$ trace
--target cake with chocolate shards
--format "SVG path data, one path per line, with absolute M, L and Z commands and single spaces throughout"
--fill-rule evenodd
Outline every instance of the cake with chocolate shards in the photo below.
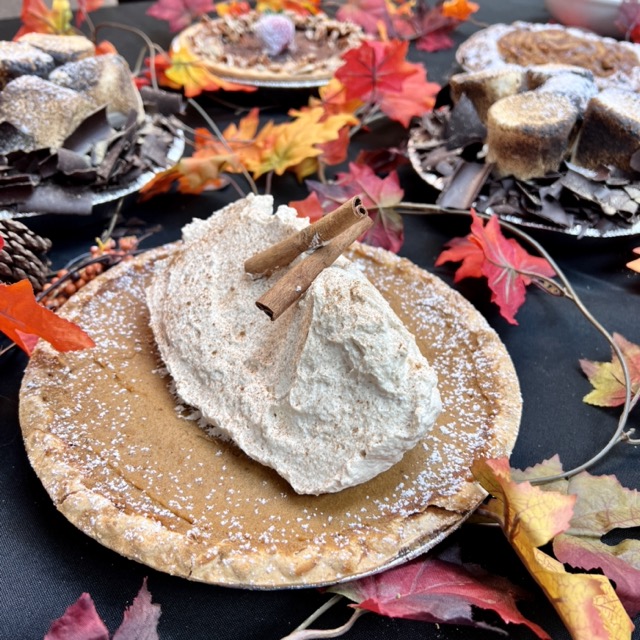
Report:
M 268 14 L 252 11 L 239 16 L 220 19 L 205 18 L 180 33 L 174 42 L 175 48 L 184 48 L 201 61 L 213 74 L 239 82 L 256 83 L 279 83 L 322 84 L 330 79 L 337 68 L 342 64 L 341 55 L 346 51 L 359 45 L 365 37 L 361 29 L 354 24 L 333 19 L 323 14 L 303 16 L 290 12 Z
M 0 208 L 12 215 L 31 213 L 90 213 L 98 193 L 131 185 L 144 173 L 165 168 L 169 163 L 167 155 L 175 144 L 178 133 L 177 121 L 155 112 L 158 108 L 150 102 L 145 106 L 125 60 L 117 54 L 97 55 L 93 43 L 83 36 L 64 36 L 30 33 L 16 41 L 0 43 Z M 179 99 L 170 110 L 179 111 Z

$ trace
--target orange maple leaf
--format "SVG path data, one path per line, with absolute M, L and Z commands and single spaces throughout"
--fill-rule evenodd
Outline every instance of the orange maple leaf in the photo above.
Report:
M 53 0 L 52 7 L 50 10 L 43 0 L 23 0 L 21 15 L 22 26 L 13 38 L 16 39 L 25 34 L 31 32 L 54 34 L 71 34 L 75 33 L 71 24 L 72 18 L 72 11 L 68 0 Z
M 347 95 L 345 87 L 336 77 L 332 77 L 330 81 L 319 89 L 319 99 L 313 96 L 309 97 L 309 107 L 321 106 L 328 115 L 334 115 L 344 113 L 350 114 L 355 116 L 356 111 L 366 103 L 358 98 L 347 99 Z
M 281 12 L 287 10 L 301 15 L 318 14 L 320 11 L 320 0 L 259 0 L 256 7 L 257 11 L 262 12 Z
M 221 187 L 224 183 L 221 177 L 222 172 L 232 166 L 236 159 L 233 154 L 217 155 L 209 151 L 200 151 L 190 157 L 181 159 L 176 165 L 156 175 L 153 180 L 143 186 L 140 190 L 140 200 L 145 201 L 156 195 L 169 191 L 173 184 L 178 183 L 178 192 L 190 194 L 199 194 L 208 189 L 216 189 Z
M 44 339 L 59 351 L 68 351 L 85 349 L 95 345 L 92 339 L 79 327 L 42 306 L 36 301 L 32 286 L 28 280 L 22 280 L 12 285 L 0 284 L 0 331 L 6 335 L 30 356 L 39 337 Z
M 561 562 L 538 549 L 569 528 L 576 496 L 543 490 L 526 482 L 518 483 L 512 480 L 508 460 L 504 459 L 496 460 L 477 460 L 472 469 L 475 477 L 494 498 L 485 506 L 486 511 L 496 518 L 517 554 L 545 593 L 575 640 L 620 640 L 629 638 L 633 625 L 608 579 L 601 575 L 568 573 Z
M 393 120 L 400 122 L 404 127 L 408 127 L 412 118 L 421 116 L 433 109 L 437 95 L 441 88 L 439 84 L 426 81 L 426 69 L 420 65 L 416 65 L 415 72 L 404 80 L 401 91 L 397 92 L 387 91 L 382 97 L 379 104 L 381 111 Z
M 640 258 L 636 258 L 626 264 L 627 267 L 635 271 L 640 273 Z M 640 255 L 640 247 L 638 247 L 633 249 L 633 252 L 639 255 Z
M 171 66 L 165 70 L 165 75 L 170 81 L 183 88 L 186 98 L 194 97 L 205 91 L 215 91 L 220 90 L 254 92 L 257 88 L 226 81 L 210 72 L 205 65 L 200 61 L 184 46 L 180 47 L 171 51 Z
M 468 0 L 445 0 L 441 7 L 442 15 L 446 17 L 462 21 L 466 21 L 471 15 L 479 10 L 479 5 Z
M 227 2 L 220 2 L 215 4 L 217 14 L 222 17 L 227 16 L 239 16 L 247 13 L 251 10 L 251 6 L 246 2 L 242 0 L 231 0 Z
M 321 144 L 338 139 L 343 126 L 357 123 L 357 119 L 348 114 L 339 114 L 326 117 L 321 106 L 297 111 L 289 112 L 296 117 L 292 122 L 276 125 L 270 122 L 260 131 L 255 141 L 261 148 L 261 156 L 256 164 L 250 163 L 246 165 L 248 170 L 253 171 L 255 179 L 273 170 L 278 176 L 308 159 L 317 157 L 322 153 Z

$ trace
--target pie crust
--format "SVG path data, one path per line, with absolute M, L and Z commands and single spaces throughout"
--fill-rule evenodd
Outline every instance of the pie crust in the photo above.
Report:
M 80 324 L 97 342 L 95 349 L 59 354 L 41 340 L 26 369 L 20 396 L 20 420 L 29 460 L 57 508 L 79 529 L 114 551 L 159 570 L 202 582 L 256 588 L 275 588 L 329 584 L 369 574 L 400 563 L 430 548 L 460 524 L 486 495 L 470 476 L 471 463 L 481 457 L 509 456 L 515 442 L 521 414 L 520 391 L 514 367 L 500 339 L 472 305 L 435 276 L 384 250 L 357 245 L 351 254 L 417 338 L 419 346 L 437 372 L 444 409 L 431 433 L 395 466 L 367 483 L 334 494 L 303 496 L 295 494 L 275 472 L 251 460 L 232 445 L 209 437 L 185 407 L 177 407 L 169 378 L 162 373 L 148 320 L 144 291 L 155 261 L 171 254 L 180 243 L 153 250 L 115 267 L 86 286 L 63 307 L 60 314 Z
M 290 84 L 294 86 L 312 86 L 327 83 L 342 63 L 341 55 L 348 50 L 357 46 L 366 38 L 360 27 L 352 23 L 335 20 L 324 14 L 302 16 L 293 12 L 283 12 L 295 25 L 295 49 L 273 57 L 267 55 L 262 44 L 253 32 L 254 25 L 264 14 L 254 11 L 238 16 L 213 19 L 206 16 L 180 33 L 172 43 L 173 50 L 184 48 L 214 74 L 238 83 L 257 84 Z

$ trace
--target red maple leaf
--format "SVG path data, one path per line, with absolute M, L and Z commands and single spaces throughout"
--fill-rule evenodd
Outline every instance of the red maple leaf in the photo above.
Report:
M 381 111 L 393 120 L 400 122 L 404 127 L 408 127 L 412 118 L 423 114 L 432 110 L 435 104 L 436 96 L 441 88 L 439 84 L 426 81 L 426 69 L 421 65 L 415 65 L 415 72 L 405 79 L 400 92 L 388 92 L 384 94 L 379 104 Z
M 109 640 L 109 632 L 97 612 L 91 596 L 87 593 L 83 593 L 74 604 L 68 607 L 64 614 L 57 620 L 53 621 L 44 640 L 69 640 L 74 639 Z M 142 587 L 129 608 L 125 610 L 123 622 L 113 636 L 113 640 L 140 640 L 144 638 L 149 640 L 158 639 L 157 629 L 158 621 L 161 614 L 160 606 L 152 603 L 150 594 L 147 588 L 145 577 Z
M 160 20 L 168 21 L 170 30 L 174 32 L 179 31 L 191 24 L 195 19 L 204 14 L 210 12 L 215 11 L 215 6 L 212 0 L 158 0 L 147 10 L 147 14 Z
M 473 607 L 495 611 L 504 622 L 525 625 L 539 637 L 545 639 L 550 638 L 543 629 L 523 616 L 516 607 L 516 600 L 523 599 L 527 594 L 504 578 L 490 575 L 483 572 L 475 572 L 456 562 L 429 557 L 419 559 L 377 575 L 330 588 L 356 602 L 356 607 L 394 618 L 402 618 L 429 622 L 488 627 L 499 631 L 503 630 L 474 619 Z
M 78 8 L 76 15 L 76 26 L 80 27 L 86 18 L 88 13 L 94 11 L 102 6 L 104 0 L 78 0 L 77 4 Z
M 409 43 L 396 40 L 389 41 L 366 41 L 359 48 L 348 51 L 343 57 L 345 63 L 334 75 L 345 86 L 345 100 L 359 99 L 371 106 L 376 106 L 390 118 L 400 122 L 406 127 L 413 116 L 419 116 L 433 108 L 435 97 L 440 89 L 439 84 L 426 82 L 426 70 L 423 65 L 406 61 Z
M 0 284 L 0 331 L 6 335 L 30 356 L 39 337 L 44 339 L 59 351 L 68 351 L 85 349 L 94 346 L 93 340 L 79 327 L 42 306 L 35 299 L 32 286 L 28 280 L 22 280 L 12 285 Z
M 623 1 L 620 6 L 615 24 L 620 30 L 625 37 L 633 42 L 640 42 L 640 4 L 636 1 Z
M 335 77 L 346 87 L 346 100 L 357 98 L 366 102 L 377 103 L 386 92 L 398 93 L 402 91 L 404 80 L 415 73 L 415 65 L 406 62 L 406 56 L 408 49 L 409 43 L 396 40 L 387 42 L 375 41 L 366 41 L 358 47 L 347 51 L 343 56 L 345 64 L 336 71 Z
M 72 14 L 68 4 L 66 6 L 62 5 L 49 9 L 43 0 L 23 0 L 22 8 L 20 16 L 22 23 L 21 27 L 14 37 L 16 39 L 25 34 L 31 32 L 57 34 L 64 34 L 72 32 L 70 21 Z
M 336 15 L 339 20 L 352 22 L 361 26 L 365 32 L 373 35 L 377 35 L 381 24 L 389 33 L 391 30 L 391 17 L 388 10 L 387 2 L 384 0 L 349 0 L 339 8 Z
M 374 224 L 363 240 L 368 244 L 381 247 L 393 252 L 398 252 L 404 241 L 402 217 L 394 210 L 402 199 L 404 192 L 400 185 L 397 172 L 393 171 L 383 178 L 376 175 L 371 168 L 365 165 L 350 163 L 349 172 L 338 174 L 334 183 L 326 184 L 310 180 L 305 182 L 317 196 L 317 201 L 308 198 L 296 204 L 296 209 L 306 212 L 302 215 L 316 214 L 318 203 L 325 213 L 330 212 L 345 201 L 356 195 L 361 195 L 363 204 L 368 209 Z
M 471 214 L 472 218 L 471 233 L 464 238 L 457 238 L 447 244 L 448 249 L 442 252 L 436 261 L 436 267 L 448 261 L 463 262 L 455 275 L 455 281 L 468 277 L 486 277 L 492 294 L 491 300 L 498 305 L 501 314 L 510 324 L 518 324 L 513 316 L 524 302 L 526 294 L 526 286 L 530 284 L 533 276 L 553 277 L 556 273 L 544 258 L 532 256 L 513 239 L 508 239 L 502 234 L 497 217 L 491 217 L 485 225 L 480 217 L 472 209 Z

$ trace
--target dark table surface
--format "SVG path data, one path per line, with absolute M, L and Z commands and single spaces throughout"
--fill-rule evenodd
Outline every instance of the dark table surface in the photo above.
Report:
M 27 461 L 17 417 L 19 385 L 26 358 L 16 353 L 0 362 L 0 639 L 42 639 L 51 622 L 84 592 L 89 592 L 108 627 L 113 631 L 121 621 L 123 609 L 136 594 L 146 575 L 154 600 L 163 607 L 159 630 L 161 639 L 253 639 L 276 640 L 288 634 L 329 597 L 313 589 L 257 592 L 204 585 L 166 575 L 121 557 L 76 530 L 57 512 Z M 459 287 L 495 327 L 513 358 L 521 383 L 524 406 L 520 435 L 512 457 L 512 466 L 523 468 L 559 453 L 566 469 L 590 459 L 609 439 L 616 428 L 617 412 L 589 407 L 581 401 L 591 387 L 579 369 L 578 359 L 608 360 L 609 346 L 569 302 L 532 290 L 518 316 L 518 327 L 501 320 L 484 285 L 470 280 Z M 640 277 L 625 267 L 640 239 L 579 239 L 552 232 L 537 232 L 535 236 L 558 262 L 588 308 L 609 331 L 619 332 L 635 343 L 640 342 L 639 309 Z M 499 530 L 465 526 L 456 535 L 465 556 L 529 589 L 534 597 L 523 608 L 557 640 L 569 637 L 552 609 L 522 567 Z M 203 217 L 236 197 L 231 188 L 198 196 L 163 195 L 140 205 L 133 196 L 123 206 L 124 219 L 138 218 L 163 228 L 144 243 L 147 247 L 178 239 L 180 227 L 194 217 Z M 453 270 L 447 266 L 434 268 L 434 260 L 448 239 L 468 233 L 468 221 L 452 217 L 406 217 L 406 241 L 400 253 L 451 283 Z M 398 620 L 369 615 L 362 618 L 344 637 L 351 640 L 492 638 L 498 636 L 485 630 Z M 32 220 L 28 223 L 54 241 L 50 256 L 56 268 L 87 248 L 103 229 L 109 210 L 81 219 Z M 117 22 L 138 27 L 165 48 L 171 40 L 166 24 L 144 15 L 150 3 L 131 2 L 93 13 L 94 23 Z M 549 20 L 540 0 L 482 0 L 476 20 L 484 23 Z M 615 474 L 626 487 L 640 488 L 639 451 L 635 447 L 619 444 L 591 472 Z M 307 103 L 308 91 L 262 91 L 255 95 L 228 98 L 243 107 L 260 104 L 276 117 L 291 107 Z M 429 55 L 412 50 L 410 58 L 427 65 L 429 79 L 443 83 L 456 68 L 453 49 Z M 434 194 L 408 167 L 400 173 L 406 201 L 428 201 Z M 374 148 L 393 142 L 406 133 L 397 126 L 383 124 L 358 142 L 359 148 Z M 142 45 L 139 39 L 130 33 L 110 28 L 103 32 L 133 64 Z M 274 182 L 273 192 L 278 204 L 307 195 L 305 189 L 287 176 Z M 221 127 L 238 116 L 213 95 L 199 100 Z M 322 626 L 335 626 L 345 621 L 349 612 L 341 604 L 322 618 Z M 18 29 L 18 20 L 0 22 L 0 37 L 10 39 Z M 467 22 L 453 34 L 456 46 L 479 27 Z M 510 626 L 509 638 L 533 638 L 525 628 Z M 195 112 L 186 113 L 191 124 L 199 124 Z

